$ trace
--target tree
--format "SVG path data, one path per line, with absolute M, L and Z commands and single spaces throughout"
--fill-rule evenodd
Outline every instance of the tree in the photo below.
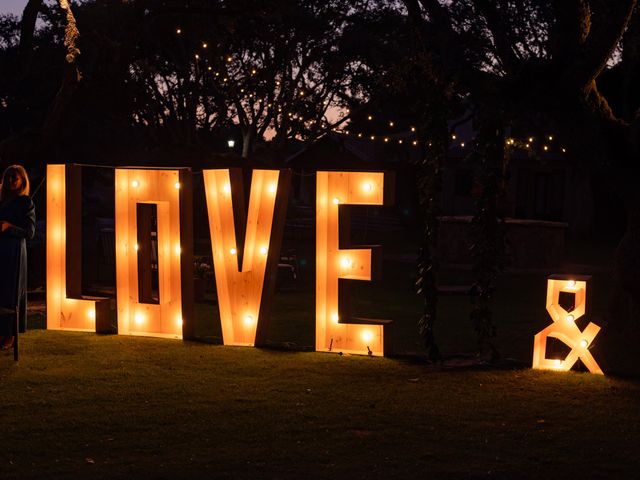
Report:
M 215 146 L 224 132 L 240 130 L 243 140 L 243 155 L 248 156 L 259 142 L 271 137 L 270 149 L 282 152 L 292 140 L 311 140 L 327 132 L 336 120 L 330 115 L 350 97 L 348 59 L 341 54 L 341 37 L 353 9 L 361 4 L 343 0 L 278 2 L 274 0 L 227 2 L 197 0 L 192 2 L 139 0 L 113 3 L 102 0 L 91 0 L 73 7 L 80 35 L 76 46 L 83 52 L 75 63 L 83 74 L 83 79 L 63 72 L 57 98 L 44 121 L 31 117 L 30 125 L 45 125 L 44 131 L 54 132 L 53 125 L 60 124 L 62 111 L 66 111 L 67 128 L 52 135 L 58 145 L 77 145 L 83 141 L 96 147 L 110 149 L 131 142 L 204 148 Z M 32 0 L 22 21 L 23 39 L 28 44 L 30 37 L 56 52 L 56 61 L 63 50 L 56 38 L 61 38 L 61 29 L 72 24 L 59 9 L 50 9 L 40 1 Z M 34 77 L 32 70 L 52 62 L 38 58 L 38 62 L 27 62 L 26 76 Z M 36 8 L 46 13 L 45 25 L 34 33 Z M 83 132 L 82 139 L 73 136 L 74 126 Z M 8 45 L 4 52 L 9 57 L 17 47 Z M 49 105 L 44 97 L 38 101 L 43 108 Z M 54 68 L 64 70 L 64 62 Z M 53 102 L 50 91 L 46 97 Z

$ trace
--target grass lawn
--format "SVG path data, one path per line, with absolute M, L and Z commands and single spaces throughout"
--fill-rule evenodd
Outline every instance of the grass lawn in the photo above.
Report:
M 637 478 L 640 447 L 640 383 L 582 373 L 543 372 L 528 370 L 447 369 L 382 358 L 227 347 L 169 340 L 33 330 L 24 335 L 21 361 L 16 366 L 6 352 L 0 359 L 2 427 L 0 438 L 0 478 L 118 478 L 145 475 L 150 478 L 362 478 Z

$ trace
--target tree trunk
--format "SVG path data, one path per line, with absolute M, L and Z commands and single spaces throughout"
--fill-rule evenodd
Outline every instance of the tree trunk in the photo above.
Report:
M 636 192 L 631 192 L 627 199 L 627 206 L 628 218 L 627 229 L 617 248 L 614 261 L 615 269 L 615 278 L 613 290 L 609 305 L 609 315 L 602 332 L 602 339 L 598 344 L 602 357 L 602 365 L 605 373 L 611 373 L 640 376 L 640 320 L 640 194 Z
M 38 14 L 42 5 L 42 0 L 29 0 L 24 9 L 21 24 L 19 51 L 19 69 L 17 77 L 19 79 L 25 75 L 30 65 L 33 49 L 33 45 L 34 35 Z
M 255 137 L 255 129 L 251 127 L 246 130 L 242 132 L 243 139 L 242 158 L 248 158 L 251 153 L 252 153 L 253 149 L 253 145 Z

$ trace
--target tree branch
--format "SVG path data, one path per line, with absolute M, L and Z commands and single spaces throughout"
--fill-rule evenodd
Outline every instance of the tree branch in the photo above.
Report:
M 632 16 L 637 0 L 592 0 L 593 12 L 590 31 L 578 54 L 573 65 L 571 77 L 581 87 L 587 89 L 591 83 L 599 76 L 623 35 Z
M 476 6 L 485 19 L 487 27 L 493 38 L 496 54 L 500 60 L 506 72 L 511 73 L 517 70 L 520 59 L 515 50 L 514 36 L 512 32 L 507 18 L 499 11 L 497 2 L 490 0 L 475 0 Z M 505 7 L 504 2 L 501 6 Z
M 38 14 L 42 6 L 42 0 L 29 0 L 23 11 L 21 22 L 20 40 L 18 49 L 20 58 L 17 78 L 21 78 L 25 75 L 31 61 L 35 28 Z

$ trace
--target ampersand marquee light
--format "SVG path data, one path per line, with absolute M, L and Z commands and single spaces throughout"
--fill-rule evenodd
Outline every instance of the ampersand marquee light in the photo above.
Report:
M 112 330 L 110 323 L 110 303 L 108 299 L 93 297 L 83 297 L 81 290 L 82 257 L 81 252 L 81 167 L 76 165 L 47 165 L 46 263 L 47 267 L 47 329 L 108 332 Z
M 224 344 L 242 346 L 265 344 L 271 303 L 274 291 L 290 181 L 290 170 L 254 170 L 252 174 L 248 210 L 245 209 L 242 174 L 240 169 L 218 169 L 203 171 L 219 307 Z
M 604 374 L 589 350 L 589 348 L 601 328 L 591 321 L 582 332 L 575 322 L 586 314 L 587 298 L 587 284 L 591 277 L 585 276 L 552 275 L 548 279 L 546 308 L 552 319 L 553 323 L 534 336 L 533 369 L 549 369 L 567 371 L 580 359 L 590 372 L 598 374 Z M 546 359 L 547 337 L 556 338 L 566 344 L 571 350 L 565 359 Z M 573 309 L 568 311 L 560 305 L 560 296 L 564 292 L 574 296 Z
M 340 241 L 349 242 L 349 221 L 339 224 L 340 205 L 383 205 L 385 200 L 385 174 L 380 172 L 318 172 L 317 174 L 316 203 L 316 351 L 342 352 L 375 355 L 385 355 L 385 343 L 390 343 L 385 338 L 385 326 L 390 325 L 391 321 L 385 320 L 363 319 L 352 317 L 348 302 L 348 297 L 345 291 L 346 285 L 339 286 L 339 279 L 368 281 L 372 279 L 372 274 L 377 274 L 379 269 L 373 268 L 371 263 L 380 263 L 379 247 L 352 249 L 339 249 Z M 388 188 L 386 192 L 392 192 L 393 188 Z
M 192 189 L 191 172 L 187 169 L 164 170 L 126 169 L 116 169 L 115 178 L 116 281 L 117 293 L 118 333 L 125 335 L 138 335 L 175 338 L 193 338 L 193 276 Z M 151 265 L 157 261 L 158 277 L 158 300 L 151 298 Z M 151 233 L 153 205 L 156 210 L 156 230 L 157 260 Z

